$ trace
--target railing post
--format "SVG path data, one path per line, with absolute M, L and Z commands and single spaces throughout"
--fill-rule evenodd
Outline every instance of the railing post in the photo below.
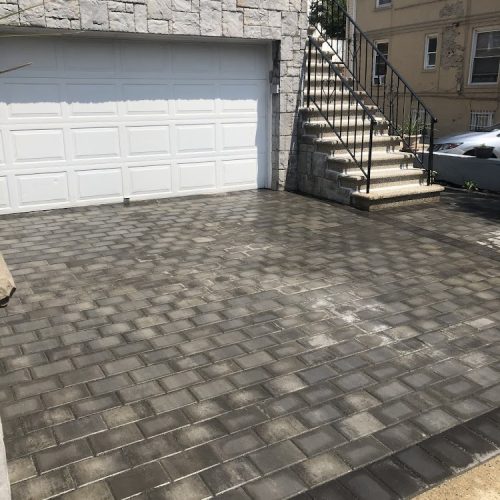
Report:
M 433 163 L 434 157 L 433 159 L 434 153 L 434 132 L 435 124 L 436 120 L 431 116 L 431 122 L 430 135 L 429 144 L 428 165 L 427 165 L 428 169 L 427 186 L 432 184 Z
M 311 92 L 311 65 L 312 49 L 312 45 L 310 37 L 309 36 L 308 43 L 309 47 L 308 48 L 308 67 L 307 98 L 307 107 L 310 108 Z
M 373 143 L 374 125 L 374 121 L 375 120 L 371 119 L 370 124 L 370 134 L 369 143 L 368 158 L 367 179 L 367 191 L 366 189 L 367 195 L 370 191 L 371 176 L 372 156 Z

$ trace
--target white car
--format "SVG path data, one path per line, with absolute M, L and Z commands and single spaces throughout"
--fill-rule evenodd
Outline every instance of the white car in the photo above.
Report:
M 458 135 L 454 135 L 436 139 L 434 146 L 434 152 L 450 154 L 475 156 L 475 149 L 483 145 L 493 147 L 491 158 L 500 158 L 500 123 L 480 132 L 470 132 Z

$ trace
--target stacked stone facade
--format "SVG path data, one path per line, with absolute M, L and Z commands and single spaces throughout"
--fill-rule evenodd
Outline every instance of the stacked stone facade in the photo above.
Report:
M 300 81 L 306 39 L 307 17 L 307 0 L 44 0 L 41 6 L 39 0 L 0 0 L 0 18 L 11 13 L 17 13 L 1 20 L 0 24 L 53 29 L 165 35 L 175 35 L 267 40 L 273 43 L 274 70 L 271 76 L 273 88 L 280 91 L 273 96 L 272 143 L 272 189 L 288 187 L 294 189 L 296 184 L 297 149 L 296 132 L 297 107 L 300 97 Z

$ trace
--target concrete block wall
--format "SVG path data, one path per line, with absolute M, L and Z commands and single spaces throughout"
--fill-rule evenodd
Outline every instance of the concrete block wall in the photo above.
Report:
M 0 18 L 11 13 L 17 14 L 1 19 L 0 23 L 19 27 L 46 28 L 60 30 L 99 31 L 110 32 L 217 37 L 267 40 L 273 43 L 274 62 L 273 83 L 279 85 L 280 93 L 273 96 L 272 110 L 273 116 L 272 189 L 281 189 L 286 186 L 293 190 L 296 186 L 297 152 L 296 124 L 301 72 L 303 63 L 307 24 L 307 0 L 46 0 L 40 5 L 40 0 L 0 0 Z

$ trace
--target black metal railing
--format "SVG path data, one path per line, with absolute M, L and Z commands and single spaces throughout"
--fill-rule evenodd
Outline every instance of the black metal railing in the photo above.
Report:
M 324 53 L 319 42 L 309 36 L 308 56 L 307 87 L 307 107 L 315 106 L 355 163 L 361 170 L 366 178 L 367 193 L 370 189 L 373 136 L 377 122 L 373 113 L 363 102 L 351 85 L 328 55 Z
M 313 4 L 314 20 L 316 29 L 337 58 L 345 65 L 346 75 L 352 77 L 352 87 L 354 91 L 362 91 L 366 93 L 365 103 L 373 103 L 389 124 L 389 134 L 400 138 L 403 150 L 413 154 L 417 163 L 427 171 L 427 183 L 432 184 L 434 138 L 436 119 L 429 109 L 416 94 L 407 82 L 388 60 L 386 46 L 372 42 L 348 13 L 341 0 L 315 0 Z

